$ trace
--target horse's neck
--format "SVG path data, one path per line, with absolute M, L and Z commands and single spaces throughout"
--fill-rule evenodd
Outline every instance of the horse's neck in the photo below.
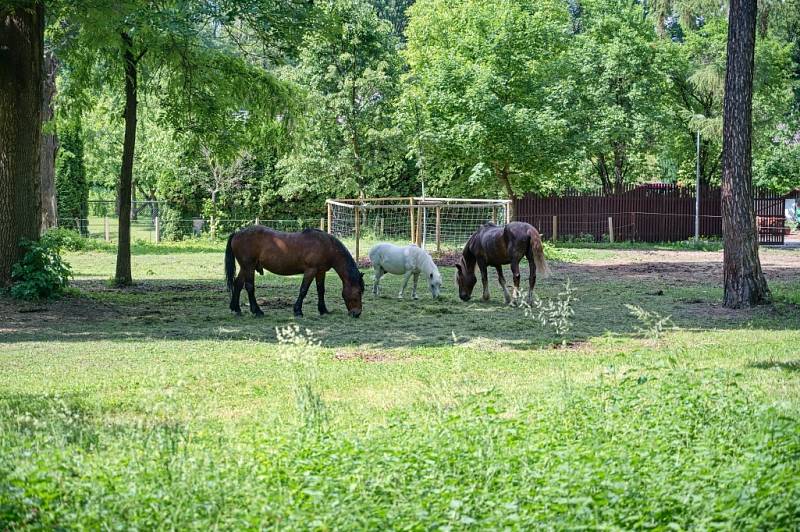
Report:
M 468 247 L 464 249 L 463 254 L 464 259 L 467 269 L 471 271 L 474 271 L 476 264 L 477 260 L 475 255 Z
M 350 278 L 350 270 L 351 264 L 344 257 L 340 257 L 334 261 L 333 268 L 342 281 L 343 287 L 350 283 L 356 282 L 356 280 Z

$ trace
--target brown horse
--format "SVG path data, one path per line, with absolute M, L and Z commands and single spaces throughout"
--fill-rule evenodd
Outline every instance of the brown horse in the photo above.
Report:
M 316 280 L 318 296 L 318 309 L 321 315 L 328 313 L 324 300 L 326 271 L 334 269 L 342 280 L 343 289 L 342 295 L 350 316 L 358 318 L 362 311 L 363 277 L 351 255 L 341 242 L 333 236 L 315 229 L 307 229 L 301 232 L 290 233 L 280 232 L 261 226 L 250 226 L 230 235 L 225 252 L 225 269 L 227 285 L 231 295 L 230 309 L 237 315 L 241 314 L 239 298 L 242 287 L 247 290 L 251 313 L 256 316 L 264 315 L 257 303 L 254 290 L 255 270 L 262 274 L 264 269 L 281 276 L 303 274 L 299 295 L 294 305 L 294 316 L 302 316 L 302 305 L 312 280 Z M 237 261 L 241 271 L 234 279 Z
M 502 227 L 489 223 L 482 226 L 471 236 L 464 248 L 462 256 L 456 266 L 457 271 L 456 278 L 459 290 L 459 297 L 464 301 L 468 301 L 477 282 L 475 271 L 476 263 L 480 270 L 483 287 L 483 300 L 489 300 L 487 266 L 494 266 L 497 271 L 499 283 L 503 290 L 506 304 L 511 303 L 511 297 L 507 289 L 501 266 L 510 263 L 513 276 L 514 289 L 519 293 L 520 279 L 519 263 L 522 257 L 527 257 L 530 269 L 528 296 L 529 303 L 536 281 L 537 268 L 545 275 L 548 270 L 545 260 L 541 238 L 537 230 L 529 224 L 522 222 L 512 222 Z

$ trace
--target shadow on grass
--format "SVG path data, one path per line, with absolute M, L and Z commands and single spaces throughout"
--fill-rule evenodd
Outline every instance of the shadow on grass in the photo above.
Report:
M 569 277 L 577 297 L 572 329 L 562 338 L 518 308 L 505 307 L 494 270 L 490 275 L 491 301 L 480 301 L 480 282 L 473 299 L 465 304 L 457 298 L 453 268 L 442 268 L 442 298 L 433 301 L 426 286 L 419 286 L 419 301 L 411 300 L 409 287 L 404 300 L 396 300 L 402 278 L 387 275 L 382 282 L 383 296 L 375 299 L 371 293 L 372 273 L 365 270 L 364 311 L 360 319 L 348 318 L 340 296 L 341 284 L 335 273 L 328 274 L 326 302 L 332 314 L 318 316 L 316 292 L 312 286 L 304 305 L 305 317 L 295 321 L 291 311 L 300 285 L 300 277 L 280 277 L 270 274 L 257 278 L 256 296 L 266 316 L 257 320 L 248 314 L 246 293 L 241 298 L 244 316 L 234 318 L 228 309 L 229 297 L 221 279 L 186 280 L 174 279 L 144 281 L 128 289 L 113 289 L 101 280 L 76 280 L 80 295 L 49 303 L 43 312 L 24 312 L 28 305 L 0 297 L 0 343 L 55 341 L 78 342 L 88 341 L 199 340 L 248 340 L 276 342 L 275 328 L 296 322 L 314 332 L 326 347 L 369 346 L 378 347 L 447 346 L 473 340 L 487 340 L 502 348 L 521 349 L 576 343 L 604 335 L 634 336 L 639 324 L 624 305 L 631 304 L 670 318 L 677 327 L 689 330 L 735 329 L 751 327 L 773 330 L 792 330 L 800 328 L 800 307 L 784 300 L 772 306 L 746 310 L 722 309 L 719 265 L 712 263 L 642 261 L 634 263 L 603 265 L 572 263 L 553 263 L 553 275 L 538 282 L 536 292 L 540 298 L 555 298 Z M 783 293 L 800 290 L 800 284 L 783 280 L 800 278 L 800 269 L 789 267 L 767 273 Z
M 789 372 L 800 372 L 800 360 L 779 361 L 777 360 L 763 360 L 765 361 L 753 362 L 747 366 L 751 368 L 762 369 L 777 369 Z

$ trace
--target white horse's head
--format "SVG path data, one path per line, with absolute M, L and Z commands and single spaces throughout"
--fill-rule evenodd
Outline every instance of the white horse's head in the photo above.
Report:
M 440 273 L 436 267 L 431 261 L 432 268 L 427 272 L 429 287 L 433 298 L 438 299 L 440 295 L 441 286 L 442 282 Z

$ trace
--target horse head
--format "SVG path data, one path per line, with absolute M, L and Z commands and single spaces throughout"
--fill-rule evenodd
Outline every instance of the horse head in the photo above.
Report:
M 358 318 L 362 311 L 362 298 L 365 287 L 362 273 L 357 270 L 353 273 L 357 273 L 357 277 L 353 274 L 343 285 L 342 296 L 345 302 L 349 315 L 354 318 Z
M 432 269 L 428 274 L 428 281 L 432 296 L 434 299 L 438 299 L 440 293 L 442 281 L 441 280 L 441 276 L 438 270 L 434 265 Z
M 472 268 L 467 267 L 465 258 L 462 256 L 456 264 L 456 281 L 459 291 L 459 296 L 462 301 L 468 301 L 471 297 L 472 292 L 477 282 L 477 278 L 474 271 L 474 264 Z

